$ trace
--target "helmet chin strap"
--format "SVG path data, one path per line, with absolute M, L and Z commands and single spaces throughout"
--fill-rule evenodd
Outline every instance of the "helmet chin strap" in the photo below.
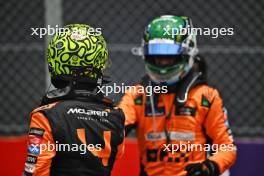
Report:
M 187 87 L 185 93 L 184 91 L 184 95 L 183 99 L 181 99 L 182 97 L 177 96 L 177 102 L 181 103 L 179 104 L 184 104 L 187 100 L 189 91 L 191 87 L 192 87 L 195 82 L 202 74 L 200 71 L 197 75 L 195 75 L 189 83 Z

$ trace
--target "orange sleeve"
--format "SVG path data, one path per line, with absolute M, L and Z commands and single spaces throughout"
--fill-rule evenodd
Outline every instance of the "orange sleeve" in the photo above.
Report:
M 134 98 L 132 93 L 128 92 L 122 97 L 122 98 L 120 102 L 119 103 L 118 107 L 122 109 L 125 115 L 125 126 L 132 125 L 136 123 L 137 122 L 137 118 L 135 108 Z
M 52 158 L 56 155 L 55 146 L 50 125 L 49 122 L 42 112 L 36 112 L 31 115 L 30 127 L 28 135 L 28 152 L 27 159 L 25 165 L 25 170 L 24 175 L 28 176 L 49 176 L 50 174 L 50 170 Z
M 211 156 L 208 159 L 215 162 L 218 166 L 220 171 L 220 173 L 222 173 L 227 169 L 235 162 L 236 158 L 236 147 L 233 142 L 233 138 L 230 130 L 228 126 L 228 122 L 227 115 L 224 113 L 223 108 L 222 100 L 219 95 L 219 93 L 215 90 L 214 89 L 213 96 L 214 94 L 213 99 L 205 121 L 205 126 L 206 134 L 212 139 L 213 143 L 213 147 L 216 147 L 217 151 Z

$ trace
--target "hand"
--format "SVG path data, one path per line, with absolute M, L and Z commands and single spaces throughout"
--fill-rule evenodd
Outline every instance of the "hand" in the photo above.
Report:
M 217 165 L 213 162 L 208 159 L 201 163 L 195 163 L 187 165 L 185 169 L 187 171 L 187 175 L 185 176 L 219 176 L 219 169 Z

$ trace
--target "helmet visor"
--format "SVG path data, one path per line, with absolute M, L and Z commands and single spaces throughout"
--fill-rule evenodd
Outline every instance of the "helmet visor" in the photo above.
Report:
M 150 43 L 144 46 L 144 54 L 147 55 L 177 55 L 182 54 L 182 48 L 181 44 L 161 43 Z

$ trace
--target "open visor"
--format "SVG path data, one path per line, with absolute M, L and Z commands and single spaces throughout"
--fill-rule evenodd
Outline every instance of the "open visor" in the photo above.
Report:
M 144 54 L 147 55 L 177 55 L 182 54 L 182 48 L 181 44 L 163 43 L 150 43 L 144 46 Z

